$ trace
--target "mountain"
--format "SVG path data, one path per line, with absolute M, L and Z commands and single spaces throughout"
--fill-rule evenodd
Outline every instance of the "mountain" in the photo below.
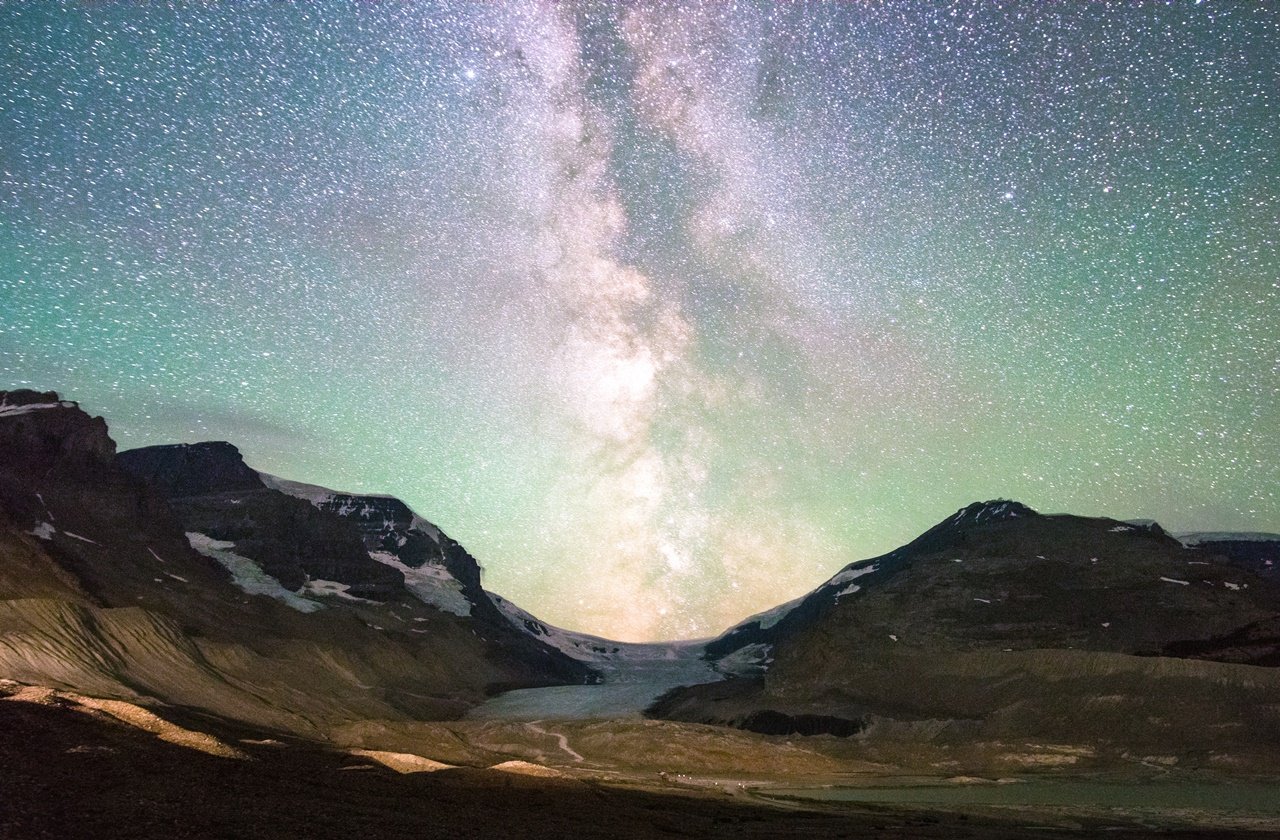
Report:
M 570 684 L 597 681 L 599 677 L 588 663 L 605 658 L 593 647 L 563 644 L 563 635 L 577 639 L 580 635 L 558 630 L 553 641 L 547 626 L 482 587 L 480 564 L 457 542 L 394 496 L 347 493 L 254 471 L 245 464 L 239 451 L 226 441 L 146 447 L 120 453 L 117 460 L 129 472 L 154 484 L 164 492 L 198 549 L 216 557 L 219 543 L 233 543 L 235 551 L 295 595 L 326 592 L 372 601 L 403 600 L 406 594 L 440 611 L 465 619 L 482 638 L 500 641 L 501 649 Z
M 150 448 L 117 454 L 105 423 L 51 392 L 0 391 L 0 675 L 19 681 L 109 697 L 194 709 L 280 731 L 318 737 L 354 719 L 425 720 L 456 717 L 495 692 L 509 688 L 580 683 L 597 678 L 593 669 L 518 628 L 478 588 L 478 568 L 462 549 L 391 499 L 376 503 L 396 512 L 378 521 L 328 510 L 268 486 L 229 443 Z M 442 604 L 415 588 L 415 578 L 436 576 L 468 603 Z
M 1145 525 L 1064 515 L 1044 516 L 1017 502 L 998 500 L 968 505 L 906 545 L 878 558 L 851 564 L 803 599 L 742 622 L 706 646 L 711 659 L 743 654 L 749 646 L 768 646 L 824 621 L 834 611 L 867 634 L 973 647 L 1073 648 L 1157 655 L 1169 644 L 1197 635 L 1211 637 L 1272 616 L 1277 610 L 1276 587 L 1259 583 L 1213 551 L 1189 549 L 1153 522 Z
M 404 575 L 370 557 L 360 531 L 344 519 L 269 487 L 244 462 L 237 448 L 225 441 L 150 447 L 122 452 L 116 457 L 118 466 L 156 489 L 164 496 L 187 530 L 217 541 L 234 543 L 238 554 L 246 556 L 289 591 L 297 591 L 313 581 L 339 582 L 350 596 L 383 601 L 404 589 Z
M 1155 525 L 1064 515 L 1043 515 L 1013 501 L 1000 500 L 966 506 L 900 549 L 846 567 L 819 588 L 796 601 L 742 622 L 706 645 L 706 655 L 718 663 L 755 666 L 746 678 L 672 691 L 649 711 L 654 716 L 775 732 L 929 730 L 935 740 L 1037 738 L 1201 750 L 1280 745 L 1273 707 L 1280 694 L 1280 671 L 1262 666 L 1280 664 L 1280 585 L 1208 549 L 1186 546 Z
M 1198 532 L 1178 535 L 1177 539 L 1186 546 L 1216 555 L 1222 561 L 1244 568 L 1269 579 L 1280 580 L 1280 534 L 1249 532 Z

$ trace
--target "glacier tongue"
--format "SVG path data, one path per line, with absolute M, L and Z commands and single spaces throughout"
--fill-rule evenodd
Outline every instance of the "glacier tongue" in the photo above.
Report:
M 547 625 L 504 598 L 489 592 L 490 597 L 513 624 L 569 656 L 588 663 L 603 676 L 603 683 L 597 684 L 515 690 L 498 695 L 467 713 L 467 719 L 486 720 L 623 719 L 638 717 L 663 694 L 675 687 L 718 681 L 724 677 L 723 671 L 702 658 L 704 641 L 657 643 L 632 643 L 612 641 Z

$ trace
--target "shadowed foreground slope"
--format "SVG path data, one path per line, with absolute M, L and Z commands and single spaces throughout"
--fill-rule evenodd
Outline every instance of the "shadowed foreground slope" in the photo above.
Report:
M 0 838 L 123 838 L 310 838 L 314 840 L 519 837 L 528 838 L 760 838 L 811 837 L 977 838 L 1007 840 L 1045 837 L 1042 820 L 999 821 L 973 816 L 846 806 L 807 810 L 786 810 L 746 802 L 721 794 L 670 793 L 567 779 L 541 778 L 468 768 L 402 775 L 362 757 L 325 750 L 304 742 L 264 741 L 222 724 L 216 734 L 245 753 L 248 759 L 222 758 L 169 743 L 104 717 L 53 706 L 0 700 L 0 765 L 3 769 L 4 797 L 0 801 Z M 1225 831 L 1171 831 L 1119 825 L 1108 820 L 1108 838 L 1220 838 L 1248 836 Z M 1095 837 L 1105 824 L 1091 819 L 1056 826 L 1052 837 Z

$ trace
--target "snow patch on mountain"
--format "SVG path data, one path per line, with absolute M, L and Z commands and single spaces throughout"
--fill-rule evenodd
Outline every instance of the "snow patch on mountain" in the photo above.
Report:
M 234 584 L 248 594 L 272 597 L 301 612 L 308 613 L 322 609 L 323 605 L 284 588 L 277 579 L 264 572 L 253 560 L 230 551 L 235 546 L 234 542 L 217 540 L 197 532 L 187 532 L 186 536 L 193 549 L 199 553 L 220 563 L 232 576 Z
M 410 530 L 416 530 L 421 531 L 431 537 L 437 544 L 441 544 L 441 532 L 434 524 L 415 513 L 414 512 L 410 526 Z
M 726 675 L 737 676 L 748 676 L 760 674 L 767 670 L 772 661 L 772 655 L 773 645 L 766 643 L 755 643 L 741 647 L 715 661 L 715 668 Z
M 878 563 L 869 565 L 857 565 L 847 568 L 832 578 L 825 584 L 823 588 L 841 587 L 835 596 L 837 600 L 843 596 L 854 594 L 861 590 L 861 585 L 852 582 L 857 579 L 874 573 L 879 570 Z
M 610 663 L 626 664 L 629 668 L 638 663 L 675 663 L 697 661 L 706 640 L 645 643 L 622 642 L 559 628 L 542 621 L 505 598 L 492 592 L 486 592 L 492 601 L 514 626 L 534 636 L 544 643 L 577 660 L 590 663 L 605 674 L 607 683 L 611 674 Z
M 757 623 L 761 630 L 773 627 L 802 602 L 808 596 L 806 594 L 765 611 L 752 615 L 738 623 L 737 627 Z
M 44 403 L 34 403 L 22 405 L 10 405 L 6 403 L 0 403 L 0 418 L 14 417 L 36 411 L 60 408 L 74 408 L 78 405 L 70 400 Z
M 859 561 L 842 570 L 817 589 L 815 593 L 825 589 L 838 589 L 835 595 L 837 602 L 845 595 L 850 595 L 861 591 L 861 586 L 853 581 L 879 571 L 879 563 L 870 563 Z M 768 630 L 789 615 L 813 593 L 807 593 L 773 608 L 742 619 L 725 634 L 753 625 L 758 625 L 760 630 Z
M 1002 499 L 985 502 L 974 503 L 956 512 L 949 521 L 951 525 L 966 524 L 977 524 L 1035 514 L 1032 510 L 1018 502 Z
M 406 588 L 419 599 L 429 605 L 458 616 L 470 616 L 473 604 L 466 598 L 461 583 L 444 568 L 430 564 L 415 568 L 406 565 L 389 552 L 381 551 L 368 552 L 370 557 L 379 562 L 397 569 L 404 575 Z
M 519 629 L 536 637 L 541 641 L 575 659 L 594 663 L 605 662 L 619 657 L 625 644 L 589 635 L 566 630 L 547 624 L 496 593 L 488 592 L 490 598 L 508 620 Z
M 304 584 L 299 594 L 305 595 L 334 597 L 353 602 L 369 604 L 377 604 L 377 602 L 355 596 L 349 594 L 350 586 L 336 581 L 317 579 L 311 579 Z
M 258 476 L 267 487 L 297 498 L 302 499 L 318 507 L 325 503 L 330 501 L 337 495 L 346 495 L 326 488 L 301 482 L 293 481 L 259 471 Z

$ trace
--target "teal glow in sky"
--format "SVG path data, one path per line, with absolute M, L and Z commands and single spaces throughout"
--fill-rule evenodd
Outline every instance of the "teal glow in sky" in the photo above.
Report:
M 848 562 L 895 547 L 967 502 L 1004 495 L 1044 510 L 1158 519 L 1172 529 L 1280 530 L 1280 10 L 1266 3 L 980 2 L 614 4 L 452 3 L 0 4 L 0 386 L 54 387 L 108 418 L 120 446 L 228 438 L 261 470 L 342 489 L 394 492 L 469 548 L 486 567 L 486 585 L 553 623 L 626 639 L 706 635 L 811 588 Z

